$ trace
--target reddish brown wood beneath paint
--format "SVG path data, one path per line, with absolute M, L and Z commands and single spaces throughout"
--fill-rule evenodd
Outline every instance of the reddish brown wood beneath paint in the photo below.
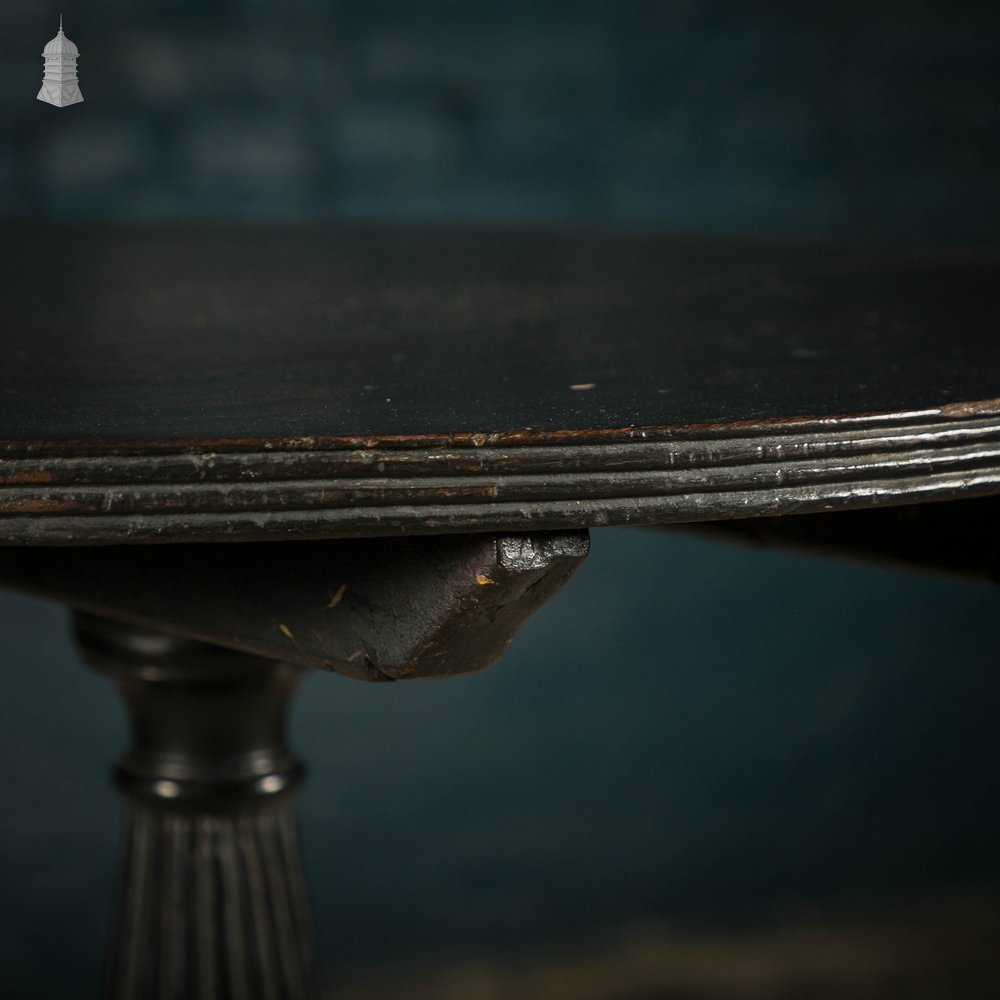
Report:
M 0 382 L 0 542 L 40 543 L 338 537 L 490 530 L 533 530 L 722 519 L 982 496 L 1000 492 L 1000 254 L 995 252 L 578 233 L 461 232 L 421 228 L 9 227 L 0 236 L 5 355 Z
M 1000 256 L 992 253 L 880 247 L 834 247 L 709 238 L 453 231 L 412 228 L 270 228 L 8 227 L 0 239 L 4 356 L 0 402 L 0 441 L 201 441 L 426 435 L 468 439 L 495 432 L 584 431 L 889 412 L 957 406 L 1000 397 Z

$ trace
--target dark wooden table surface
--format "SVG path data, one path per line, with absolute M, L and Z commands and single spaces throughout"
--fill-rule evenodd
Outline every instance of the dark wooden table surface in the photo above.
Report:
M 86 661 L 116 681 L 130 714 L 132 745 L 119 762 L 116 781 L 130 803 L 126 855 L 107 967 L 109 1000 L 166 996 L 315 998 L 319 981 L 291 803 L 303 769 L 284 743 L 284 715 L 300 669 L 319 667 L 370 680 L 443 676 L 483 668 L 499 656 L 523 620 L 565 581 L 585 557 L 590 525 L 759 519 L 795 513 L 904 504 L 903 513 L 948 510 L 948 524 L 967 521 L 968 498 L 1000 493 L 1000 255 L 983 252 L 572 233 L 466 233 L 411 228 L 7 227 L 0 236 L 3 357 L 0 372 L 0 537 L 2 582 L 77 608 L 76 636 Z M 327 538 L 310 545 L 102 544 Z M 921 523 L 894 531 L 908 553 L 923 546 Z M 459 533 L 458 537 L 345 541 L 345 537 Z M 995 552 L 978 531 L 962 549 Z
M 413 227 L 8 226 L 0 237 L 3 357 L 0 372 L 0 541 L 14 544 L 361 536 L 720 519 L 1000 493 L 1000 253 L 887 245 L 828 246 L 751 240 L 595 233 L 468 232 Z

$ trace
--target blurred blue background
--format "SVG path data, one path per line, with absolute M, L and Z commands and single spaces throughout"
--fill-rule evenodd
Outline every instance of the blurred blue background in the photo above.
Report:
M 369 687 L 326 675 L 308 679 L 292 733 L 313 770 L 300 812 L 325 962 L 345 975 L 393 963 L 578 941 L 649 921 L 726 922 L 750 913 L 995 886 L 1000 875 L 998 596 L 986 587 L 813 557 L 740 548 L 681 534 L 610 528 L 594 533 L 592 558 L 560 596 L 525 627 L 505 659 L 488 674 L 446 683 Z M 1000 232 L 999 17 L 980 4 L 858 3 L 821 4 L 559 0 L 285 0 L 64 0 L 66 32 L 78 45 L 84 105 L 58 110 L 38 102 L 42 46 L 55 32 L 60 8 L 34 0 L 3 0 L 0 9 L 0 219 L 35 218 L 422 218 L 467 223 L 609 226 L 995 243 Z M 12 595 L 0 599 L 5 668 L 0 674 L 1 829 L 0 996 L 76 998 L 96 995 L 121 813 L 104 775 L 127 736 L 111 687 L 76 664 L 60 609 Z
M 293 218 L 328 216 L 432 217 L 459 220 L 581 222 L 704 229 L 991 239 L 1000 222 L 997 113 L 999 16 L 988 5 L 937 2 L 739 3 L 727 0 L 62 0 L 67 34 L 80 48 L 81 107 L 58 110 L 34 101 L 41 79 L 41 49 L 58 25 L 59 5 L 35 0 L 3 0 L 0 20 L 0 212 L 50 215 L 145 216 L 246 213 Z

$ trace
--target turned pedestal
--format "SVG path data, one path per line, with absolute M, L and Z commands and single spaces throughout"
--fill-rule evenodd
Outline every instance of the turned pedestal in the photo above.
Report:
M 296 1000 L 315 996 L 317 987 L 312 928 L 292 802 L 304 770 L 285 745 L 284 730 L 289 703 L 302 670 L 289 665 L 80 613 L 76 617 L 76 637 L 86 661 L 115 681 L 128 712 L 133 742 L 117 764 L 116 781 L 128 804 L 124 857 L 107 966 L 107 997 L 117 1000 L 228 1000 Z

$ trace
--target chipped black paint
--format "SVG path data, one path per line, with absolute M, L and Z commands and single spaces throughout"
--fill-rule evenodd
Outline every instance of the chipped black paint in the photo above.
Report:
M 472 535 L 440 538 L 241 545 L 208 548 L 198 545 L 81 547 L 8 550 L 0 564 L 0 584 L 48 597 L 97 615 L 305 667 L 333 670 L 360 679 L 377 681 L 446 676 L 485 669 L 501 655 L 522 622 L 559 589 L 586 556 L 590 542 L 585 531 L 534 535 Z

